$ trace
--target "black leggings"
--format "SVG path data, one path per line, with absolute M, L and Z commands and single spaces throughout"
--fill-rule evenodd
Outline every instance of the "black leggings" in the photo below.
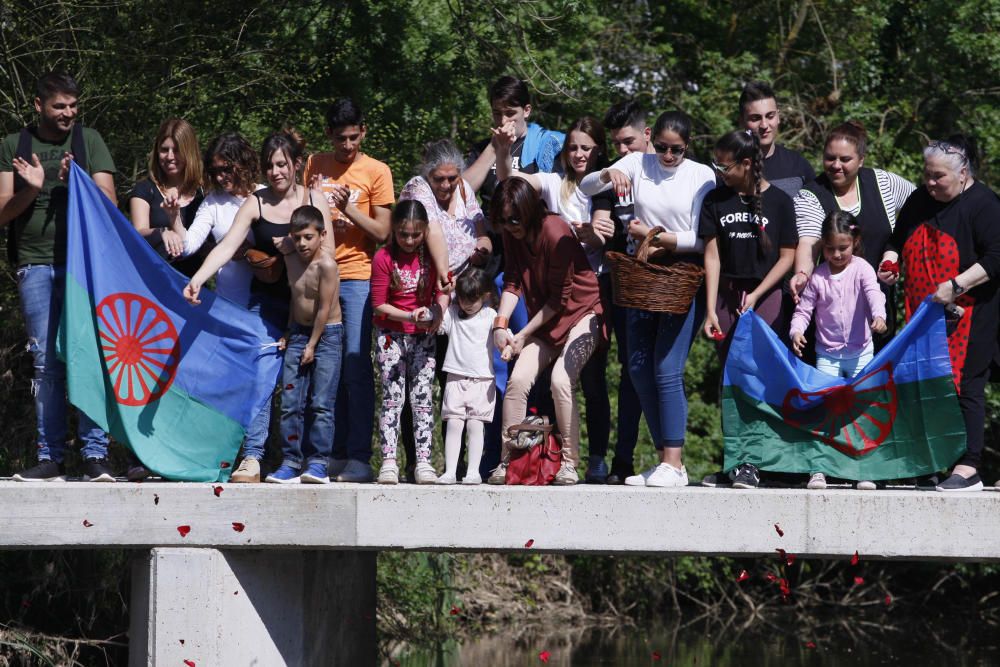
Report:
M 989 365 L 977 374 L 970 377 L 963 372 L 959 388 L 959 404 L 965 424 L 967 436 L 967 449 L 964 455 L 959 459 L 958 464 L 974 467 L 978 471 L 981 463 L 985 440 L 985 423 L 986 411 L 985 388 L 990 376 L 990 369 Z

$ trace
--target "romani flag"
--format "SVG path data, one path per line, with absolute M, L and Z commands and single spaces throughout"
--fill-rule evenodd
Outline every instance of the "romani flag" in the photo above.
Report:
M 900 333 L 852 380 L 829 377 L 801 361 L 781 342 L 771 328 L 751 311 L 739 318 L 724 373 L 722 405 L 726 471 L 741 463 L 751 463 L 766 471 L 803 473 L 818 472 L 853 480 L 899 479 L 933 473 L 954 464 L 966 447 L 966 435 L 952 376 L 942 305 L 925 301 Z
M 274 348 L 262 346 L 273 341 L 261 321 L 242 308 L 203 289 L 201 306 L 192 307 L 181 296 L 187 279 L 163 261 L 82 170 L 73 163 L 69 179 L 68 240 L 65 301 L 57 344 L 60 357 L 66 362 L 69 400 L 119 441 L 128 445 L 149 469 L 167 478 L 192 481 L 226 481 L 250 420 L 271 396 L 281 361 Z

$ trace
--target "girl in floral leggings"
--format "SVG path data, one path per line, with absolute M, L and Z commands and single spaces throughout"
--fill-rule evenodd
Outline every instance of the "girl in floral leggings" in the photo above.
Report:
M 449 304 L 448 296 L 437 290 L 437 275 L 425 244 L 428 224 L 427 212 L 419 200 L 400 201 L 392 212 L 390 242 L 375 254 L 372 262 L 371 297 L 377 337 L 376 357 L 383 388 L 382 414 L 379 421 L 380 439 L 383 460 L 377 482 L 384 484 L 396 484 L 400 480 L 396 452 L 400 428 L 400 417 L 409 385 L 409 399 L 413 414 L 417 463 L 415 473 L 417 483 L 432 484 L 438 479 L 430 461 L 433 426 L 433 384 L 435 371 L 436 331 Z

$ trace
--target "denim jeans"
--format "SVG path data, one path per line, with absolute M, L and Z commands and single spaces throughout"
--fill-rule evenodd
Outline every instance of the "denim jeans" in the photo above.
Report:
M 258 315 L 266 326 L 270 334 L 277 339 L 287 324 L 290 305 L 289 300 L 281 299 L 265 293 L 251 293 L 248 307 L 249 311 Z M 268 400 L 253 419 L 248 429 L 243 447 L 244 457 L 259 460 L 263 460 L 265 453 L 265 446 L 268 438 L 272 407 L 272 401 Z
M 372 439 L 374 426 L 375 394 L 372 358 L 372 311 L 370 301 L 370 283 L 366 280 L 342 280 L 340 284 L 340 298 L 344 331 L 344 349 L 339 391 L 341 400 L 336 403 L 335 410 L 336 429 L 333 450 L 333 459 L 350 459 L 368 463 L 372 454 Z
M 38 460 L 52 460 L 60 463 L 64 460 L 67 430 L 66 370 L 63 362 L 57 356 L 55 351 L 56 337 L 65 294 L 65 267 L 51 265 L 25 265 L 17 270 L 19 294 L 28 337 L 28 351 L 32 352 L 34 371 L 31 388 L 35 403 L 38 435 Z M 86 414 L 78 413 L 78 437 L 81 443 L 81 453 L 84 458 L 103 458 L 107 457 L 108 437 Z
M 629 310 L 628 345 L 630 375 L 656 448 L 682 447 L 685 439 L 688 408 L 684 385 L 684 370 L 690 348 L 705 316 L 705 303 L 702 289 L 685 315 L 651 312 L 635 309 Z
M 281 405 L 281 433 L 283 441 L 283 464 L 297 469 L 301 468 L 304 457 L 307 463 L 317 460 L 326 465 L 332 449 L 335 428 L 333 410 L 336 400 L 341 371 L 344 326 L 339 323 L 327 324 L 315 348 L 313 363 L 303 366 L 299 362 L 311 335 L 312 326 L 294 325 L 288 339 L 283 362 Z

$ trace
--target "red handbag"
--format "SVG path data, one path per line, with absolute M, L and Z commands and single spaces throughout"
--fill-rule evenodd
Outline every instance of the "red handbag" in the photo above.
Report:
M 508 433 L 511 439 L 523 443 L 531 443 L 525 448 L 512 447 L 506 474 L 506 485 L 547 485 L 552 482 L 560 468 L 562 459 L 562 447 L 561 436 L 545 418 L 540 419 L 536 417 L 509 428 Z

